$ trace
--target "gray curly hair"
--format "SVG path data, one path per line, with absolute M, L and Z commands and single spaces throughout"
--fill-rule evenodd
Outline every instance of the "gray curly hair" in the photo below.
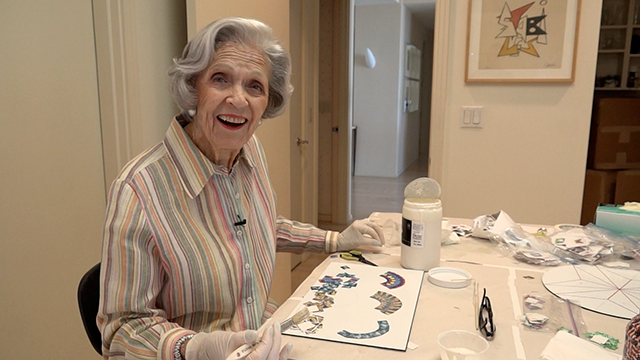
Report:
M 262 117 L 264 119 L 272 118 L 283 113 L 285 109 L 293 89 L 290 83 L 291 63 L 289 55 L 278 40 L 274 36 L 271 28 L 260 21 L 235 17 L 231 17 L 214 21 L 202 30 L 185 46 L 181 58 L 174 59 L 174 63 L 169 70 L 171 94 L 185 119 L 192 120 L 189 110 L 196 109 L 198 97 L 195 87 L 195 81 L 200 74 L 205 71 L 215 56 L 218 49 L 224 44 L 230 42 L 253 47 L 263 52 L 271 67 L 271 75 L 269 81 L 269 97 L 267 107 Z

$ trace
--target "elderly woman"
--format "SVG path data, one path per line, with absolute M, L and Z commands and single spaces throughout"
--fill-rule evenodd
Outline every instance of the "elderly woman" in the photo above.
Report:
M 127 164 L 112 185 L 108 202 L 102 260 L 100 308 L 97 321 L 103 336 L 103 355 L 115 359 L 168 359 L 205 360 L 224 359 L 239 346 L 257 341 L 257 328 L 270 317 L 277 307 L 268 297 L 273 278 L 275 252 L 279 250 L 294 252 L 312 251 L 329 253 L 367 245 L 380 246 L 384 241 L 381 228 L 364 221 L 356 221 L 341 233 L 326 231 L 277 216 L 275 195 L 269 181 L 265 154 L 254 132 L 267 119 L 282 114 L 290 96 L 290 58 L 267 26 L 255 20 L 229 18 L 216 21 L 199 32 L 170 70 L 172 94 L 181 111 L 173 120 L 162 142 L 142 153 Z M 278 323 L 269 328 L 247 359 L 286 359 L 292 345 L 281 347 L 280 327 Z

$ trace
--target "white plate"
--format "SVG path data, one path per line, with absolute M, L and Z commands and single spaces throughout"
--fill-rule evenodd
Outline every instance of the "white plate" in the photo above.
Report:
M 442 287 L 449 288 L 462 288 L 468 286 L 471 282 L 472 277 L 470 273 L 464 270 L 459 268 L 445 267 L 437 267 L 432 269 L 428 271 L 429 278 L 428 276 L 429 281 L 435 285 Z

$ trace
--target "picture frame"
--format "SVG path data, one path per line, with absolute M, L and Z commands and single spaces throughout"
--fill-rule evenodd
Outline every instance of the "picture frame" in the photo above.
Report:
M 581 0 L 469 0 L 466 65 L 465 74 L 465 81 L 469 83 L 481 82 L 574 82 L 576 51 L 577 53 L 579 20 Z

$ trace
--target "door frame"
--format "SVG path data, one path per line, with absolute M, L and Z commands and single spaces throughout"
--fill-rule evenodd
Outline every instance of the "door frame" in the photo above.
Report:
M 451 0 L 436 0 L 434 31 L 434 48 L 432 76 L 431 116 L 430 123 L 429 146 L 429 162 L 428 171 L 429 177 L 435 179 L 439 184 L 444 184 L 444 161 L 446 153 L 445 138 L 447 94 L 448 86 L 447 82 L 449 69 L 450 20 L 451 6 Z
M 353 219 L 351 208 L 352 158 L 353 154 L 352 147 L 353 103 L 353 54 L 355 10 L 355 0 L 344 1 L 340 0 L 333 0 L 334 11 L 333 34 L 333 84 L 333 97 L 332 108 L 333 118 L 332 127 L 338 131 L 332 131 L 331 152 L 331 212 L 329 221 L 333 224 L 344 225 L 350 223 Z
M 301 140 L 309 142 L 296 145 L 301 154 L 301 212 L 301 221 L 317 225 L 318 221 L 318 134 L 319 104 L 319 64 L 318 60 L 319 48 L 319 0 L 292 0 L 302 2 L 301 17 L 302 26 L 301 63 Z
M 318 226 L 318 160 L 319 82 L 319 0 L 290 0 L 290 48 L 292 67 L 291 81 L 294 89 L 290 103 L 291 118 L 300 120 L 292 120 L 290 124 L 291 158 L 291 213 L 292 219 Z M 309 257 L 309 253 L 304 253 L 300 255 L 291 254 L 291 265 L 292 269 Z

